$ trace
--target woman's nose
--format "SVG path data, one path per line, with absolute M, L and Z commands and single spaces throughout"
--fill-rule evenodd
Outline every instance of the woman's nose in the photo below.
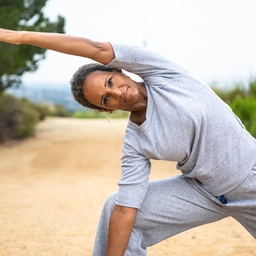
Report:
M 112 89 L 111 93 L 113 97 L 118 98 L 122 95 L 121 89 L 120 91 L 118 88 L 114 88 L 116 89 Z

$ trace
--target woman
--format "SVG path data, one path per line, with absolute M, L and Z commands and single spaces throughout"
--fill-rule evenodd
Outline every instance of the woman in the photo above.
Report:
M 84 106 L 110 112 L 117 110 L 130 111 L 122 152 L 122 173 L 118 182 L 119 191 L 109 197 L 103 209 L 95 242 L 93 255 L 146 255 L 146 248 L 160 241 L 183 231 L 203 224 L 213 222 L 232 215 L 256 238 L 256 144 L 255 140 L 246 130 L 240 121 L 226 104 L 218 98 L 210 88 L 188 71 L 162 56 L 140 47 L 97 42 L 87 39 L 58 34 L 30 32 L 18 32 L 1 29 L 0 34 L 0 41 L 15 44 L 29 44 L 73 55 L 89 58 L 104 65 L 92 64 L 81 67 L 74 75 L 71 81 L 72 89 L 75 99 Z M 159 181 L 147 182 L 150 171 L 150 159 L 159 159 L 177 162 L 177 167 L 183 174 Z M 122 69 L 136 74 L 142 78 L 142 82 L 134 81 L 122 73 Z

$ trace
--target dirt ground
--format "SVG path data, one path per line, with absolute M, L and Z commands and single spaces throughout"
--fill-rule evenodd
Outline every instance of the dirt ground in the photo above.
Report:
M 87 256 L 91 255 L 97 224 L 102 206 L 108 194 L 118 189 L 116 184 L 120 171 L 120 159 L 122 140 L 126 124 L 126 120 L 119 120 L 114 123 L 109 123 L 105 120 L 85 120 L 62 118 L 49 118 L 39 124 L 36 135 L 32 138 L 17 142 L 10 142 L 0 146 L 0 256 Z M 256 255 L 256 241 L 244 230 L 242 226 L 229 217 L 219 222 L 192 229 L 160 243 L 148 249 L 148 255 L 153 256 L 175 255 L 188 256 L 249 256 Z M 175 164 L 158 161 L 153 161 L 151 180 L 159 179 L 176 174 Z

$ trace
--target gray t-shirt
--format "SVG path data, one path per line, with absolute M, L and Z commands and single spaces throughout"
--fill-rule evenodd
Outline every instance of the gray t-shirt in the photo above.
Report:
M 168 160 L 177 162 L 177 167 L 185 176 L 195 178 L 201 182 L 203 187 L 217 197 L 230 191 L 245 179 L 256 161 L 256 141 L 246 130 L 240 121 L 227 104 L 226 104 L 205 84 L 188 71 L 175 63 L 160 55 L 142 47 L 117 44 L 112 44 L 115 54 L 115 58 L 108 66 L 119 68 L 135 74 L 142 78 L 147 90 L 148 101 L 145 121 L 142 125 L 138 126 L 129 120 L 126 130 L 122 152 L 122 173 L 118 182 L 119 188 L 116 204 L 131 207 L 140 208 L 147 191 L 148 179 L 150 172 L 150 159 Z

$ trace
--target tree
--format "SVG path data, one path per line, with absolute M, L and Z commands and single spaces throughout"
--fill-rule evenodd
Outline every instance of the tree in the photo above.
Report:
M 0 27 L 15 30 L 25 30 L 45 32 L 53 32 L 64 33 L 65 19 L 59 15 L 57 21 L 52 22 L 43 14 L 43 8 L 48 0 L 0 0 Z M 45 58 L 46 49 L 44 49 L 28 45 L 16 45 L 1 43 L 0 48 L 0 95 L 7 88 L 18 86 L 21 82 L 22 75 L 26 72 L 32 72 L 37 70 L 39 61 Z

